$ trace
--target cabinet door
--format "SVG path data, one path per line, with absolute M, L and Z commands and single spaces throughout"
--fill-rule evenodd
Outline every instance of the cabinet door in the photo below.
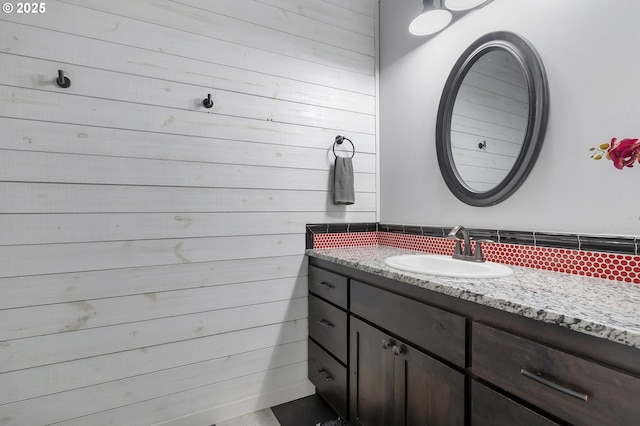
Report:
M 396 424 L 393 420 L 393 368 L 394 358 L 391 348 L 394 344 L 387 335 L 357 319 L 350 317 L 350 351 L 349 355 L 350 395 L 350 424 L 355 425 L 378 426 L 386 426 Z
M 464 425 L 465 419 L 465 378 L 463 374 L 441 363 L 410 346 L 399 343 L 391 349 L 395 356 L 394 370 L 395 374 L 395 408 L 393 425 L 449 426 Z
M 464 425 L 465 415 L 465 378 L 463 374 L 437 361 L 414 348 L 351 316 L 350 324 L 351 336 L 350 359 L 350 422 L 354 425 L 377 426 L 416 426 L 445 425 L 449 426 Z

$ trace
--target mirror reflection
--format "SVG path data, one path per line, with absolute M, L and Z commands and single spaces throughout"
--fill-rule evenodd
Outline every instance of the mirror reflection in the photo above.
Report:
M 548 85 L 541 59 L 531 44 L 519 35 L 508 32 L 499 31 L 485 34 L 469 46 L 454 65 L 444 86 L 437 117 L 435 146 L 439 165 L 444 181 L 455 197 L 467 204 L 475 206 L 491 206 L 503 201 L 511 195 L 522 185 L 535 163 L 543 143 L 548 117 Z
M 463 80 L 456 96 L 451 119 L 451 149 L 454 164 L 460 178 L 467 187 L 476 192 L 490 191 L 503 181 L 513 167 L 520 153 L 525 137 L 529 114 L 528 90 L 523 69 L 517 59 L 507 50 L 492 50 L 481 56 L 468 71 Z

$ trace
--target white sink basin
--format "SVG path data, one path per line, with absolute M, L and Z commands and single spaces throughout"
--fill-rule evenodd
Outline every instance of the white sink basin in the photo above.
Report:
M 476 262 L 454 259 L 450 256 L 434 255 L 427 254 L 423 255 L 405 255 L 393 256 L 385 259 L 385 263 L 389 266 L 398 269 L 411 272 L 451 277 L 470 278 L 494 278 L 505 277 L 513 274 L 513 270 L 502 264 L 491 262 Z

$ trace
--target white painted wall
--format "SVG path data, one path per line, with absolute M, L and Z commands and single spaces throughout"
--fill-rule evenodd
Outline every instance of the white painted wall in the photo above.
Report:
M 71 0 L 46 2 L 46 13 L 36 15 L 0 14 L 0 425 L 148 425 L 152 424 L 205 425 L 301 397 L 314 390 L 306 378 L 307 303 L 306 298 L 305 223 L 376 221 L 375 13 L 373 0 L 324 1 L 308 0 L 142 0 L 130 1 Z M 331 204 L 331 145 L 338 133 L 355 142 L 356 205 L 346 207 Z M 60 89 L 53 81 L 61 68 L 73 82 L 69 89 Z M 208 111 L 200 102 L 210 92 L 216 105 Z
M 387 223 L 434 225 L 463 225 L 473 227 L 631 235 L 640 235 L 640 166 L 620 171 L 604 161 L 596 162 L 590 159 L 588 148 L 609 141 L 611 137 L 640 137 L 640 97 L 637 92 L 640 87 L 640 32 L 637 25 L 640 3 L 634 0 L 620 0 L 604 3 L 594 0 L 497 0 L 466 16 L 432 39 L 412 36 L 407 30 L 408 23 L 422 8 L 419 0 L 381 0 L 380 75 L 380 159 L 381 198 L 380 221 Z M 452 66 L 466 47 L 482 35 L 495 30 L 513 31 L 525 37 L 535 46 L 545 65 L 550 87 L 550 118 L 545 140 L 539 159 L 525 183 L 513 196 L 496 206 L 479 208 L 465 205 L 448 191 L 438 168 L 434 141 L 437 109 L 444 84 Z

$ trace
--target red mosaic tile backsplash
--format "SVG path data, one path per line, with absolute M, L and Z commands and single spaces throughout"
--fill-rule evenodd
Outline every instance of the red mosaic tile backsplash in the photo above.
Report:
M 640 284 L 640 256 L 569 249 L 541 247 L 500 243 L 483 243 L 483 253 L 487 261 L 552 271 L 627 282 L 631 283 Z M 382 245 L 444 255 L 452 255 L 454 248 L 455 241 L 439 237 L 428 237 L 416 235 L 382 232 L 353 232 L 343 233 L 315 234 L 314 238 L 313 247 L 317 249 L 356 246 Z
M 372 246 L 379 245 L 378 240 L 378 232 L 353 232 L 349 233 L 335 233 L 315 234 L 313 240 L 313 249 L 348 247 L 351 246 Z

